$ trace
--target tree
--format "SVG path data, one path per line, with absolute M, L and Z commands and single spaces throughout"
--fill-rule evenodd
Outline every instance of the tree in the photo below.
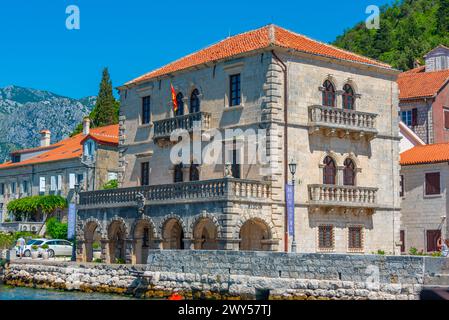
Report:
M 437 29 L 441 32 L 449 33 L 449 0 L 440 0 L 440 5 L 438 10 L 437 11 Z
M 119 111 L 119 102 L 114 98 L 113 91 L 112 82 L 109 75 L 108 68 L 103 69 L 102 77 L 99 88 L 99 92 L 97 98 L 96 103 L 92 111 L 89 116 L 91 120 L 91 126 L 92 128 L 110 125 L 118 123 Z M 71 136 L 75 135 L 82 132 L 83 126 L 81 122 L 75 129 Z

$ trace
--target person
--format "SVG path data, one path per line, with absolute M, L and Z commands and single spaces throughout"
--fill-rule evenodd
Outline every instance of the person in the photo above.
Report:
M 441 253 L 442 257 L 449 257 L 449 239 L 445 239 L 443 243 L 442 242 Z
M 16 245 L 18 248 L 20 258 L 24 257 L 23 256 L 24 251 L 26 242 L 24 238 L 22 237 L 21 237 L 17 240 Z

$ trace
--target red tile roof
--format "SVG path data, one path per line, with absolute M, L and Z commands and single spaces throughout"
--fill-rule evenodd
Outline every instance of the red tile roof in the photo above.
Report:
M 397 80 L 400 92 L 399 96 L 400 100 L 434 97 L 449 80 L 449 70 L 429 72 L 425 72 L 425 67 L 420 67 L 400 74 Z
M 423 164 L 434 163 L 449 162 L 449 143 L 444 143 L 440 144 L 435 144 L 420 146 L 416 146 L 413 148 L 404 152 L 400 156 L 400 164 L 404 166 L 411 165 Z
M 180 59 L 128 82 L 127 84 L 133 84 L 186 69 L 203 64 L 220 60 L 261 49 L 266 49 L 272 47 L 278 47 L 292 49 L 301 52 L 355 62 L 377 66 L 385 68 L 392 68 L 384 63 L 355 54 L 338 48 L 333 46 L 316 41 L 299 34 L 287 30 L 274 25 L 269 25 L 264 27 L 233 36 L 192 54 L 186 56 Z
M 36 156 L 21 162 L 13 163 L 11 161 L 0 164 L 0 169 L 5 169 L 19 166 L 58 161 L 82 157 L 82 142 L 90 137 L 101 144 L 118 145 L 118 137 L 119 125 L 109 125 L 111 126 L 100 127 L 91 129 L 89 135 L 85 135 L 81 133 L 73 137 L 63 140 L 48 147 L 25 149 L 31 151 L 37 151 L 42 150 L 46 151 L 44 152 Z M 22 152 L 14 152 L 17 153 L 23 153 L 23 149 Z

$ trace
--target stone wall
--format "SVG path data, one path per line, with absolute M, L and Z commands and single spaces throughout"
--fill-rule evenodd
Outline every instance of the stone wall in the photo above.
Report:
M 256 252 L 166 251 L 152 251 L 148 259 L 148 265 L 77 264 L 68 262 L 13 262 L 6 271 L 4 279 L 7 284 L 45 288 L 130 294 L 152 298 L 164 298 L 177 291 L 187 298 L 252 299 L 256 297 L 269 295 L 270 299 L 417 299 L 422 287 L 436 276 L 449 273 L 449 260 L 424 257 L 411 257 L 309 254 L 293 254 Z

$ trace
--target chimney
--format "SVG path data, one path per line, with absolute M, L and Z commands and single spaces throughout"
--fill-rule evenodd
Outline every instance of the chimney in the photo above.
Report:
M 40 139 L 40 145 L 41 147 L 45 147 L 50 146 L 51 132 L 48 130 L 44 130 L 40 131 L 41 138 Z
M 90 131 L 90 121 L 89 117 L 84 117 L 83 122 L 83 134 L 85 135 L 89 135 Z

